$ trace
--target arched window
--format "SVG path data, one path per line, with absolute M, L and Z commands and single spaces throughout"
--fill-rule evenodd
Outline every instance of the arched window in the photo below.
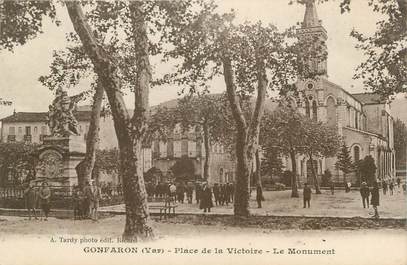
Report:
M 305 104 L 306 112 L 306 116 L 310 118 L 310 105 L 308 99 L 305 99 Z
M 359 146 L 355 146 L 354 149 L 354 161 L 356 162 L 360 160 L 360 150 Z
M 327 100 L 327 122 L 328 126 L 333 127 L 337 126 L 336 125 L 336 111 L 335 100 L 331 97 L 330 96 Z
M 314 100 L 312 104 L 313 118 L 313 120 L 317 121 L 318 119 L 318 115 L 317 110 L 318 112 L 317 105 L 317 104 L 315 100 Z

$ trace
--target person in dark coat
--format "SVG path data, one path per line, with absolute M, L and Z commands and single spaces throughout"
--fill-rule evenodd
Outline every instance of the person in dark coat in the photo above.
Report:
M 201 199 L 202 188 L 200 184 L 198 183 L 196 183 L 195 190 L 195 198 L 197 203 L 199 203 Z
M 261 185 L 259 184 L 257 184 L 256 191 L 256 199 L 258 206 L 258 208 L 262 208 L 262 202 L 264 199 Z
M 304 184 L 303 195 L 303 208 L 307 208 L 306 207 L 307 204 L 309 209 L 310 207 L 311 193 L 312 193 L 311 189 L 308 185 L 307 183 Z
M 49 187 L 47 182 L 43 181 L 42 185 L 39 192 L 40 205 L 42 210 L 42 212 L 45 216 L 44 220 L 47 221 L 48 215 L 50 211 L 51 205 L 50 199 L 51 197 L 51 191 Z M 41 218 L 42 220 L 42 215 Z
M 179 203 L 184 203 L 185 191 L 185 185 L 183 183 L 179 183 L 181 184 L 177 185 L 176 194 L 177 192 L 177 199 Z
M 225 201 L 228 206 L 229 202 L 230 204 L 232 200 L 231 201 L 232 193 L 232 187 L 230 183 L 226 183 L 225 188 Z
M 200 209 L 203 209 L 205 213 L 206 212 L 210 212 L 210 210 L 213 206 L 212 197 L 212 192 L 209 186 L 205 183 L 203 186 L 201 194 L 200 205 Z
M 378 210 L 377 208 L 380 204 L 379 187 L 377 182 L 376 181 L 373 183 L 373 187 L 371 191 L 371 202 L 370 202 L 374 209 L 374 218 L 379 218 Z
M 386 195 L 388 187 L 387 182 L 384 180 L 382 183 L 383 190 L 383 194 Z
M 390 195 L 393 195 L 394 193 L 394 185 L 393 180 L 391 180 L 389 186 Z
M 218 183 L 215 183 L 213 188 L 213 192 L 215 200 L 215 205 L 219 205 L 218 204 L 220 205 L 219 194 L 220 196 L 220 188 Z
M 330 186 L 329 187 L 331 190 L 331 194 L 334 195 L 335 193 L 335 183 L 332 181 Z
M 74 187 L 73 198 L 74 220 L 79 219 L 77 220 L 81 220 L 84 218 L 83 213 L 83 199 L 82 193 L 79 187 L 75 186 L 77 187 Z
M 193 189 L 194 191 L 193 185 L 192 183 L 188 183 L 186 188 L 187 198 L 189 204 L 192 204 L 193 196 Z
M 235 201 L 234 200 L 234 198 L 235 188 L 234 183 L 231 183 L 230 186 L 230 194 L 231 202 Z
M 24 191 L 24 193 L 25 205 L 28 212 L 29 220 L 31 220 L 31 212 L 35 213 L 34 214 L 35 219 L 38 220 L 36 212 L 37 197 L 37 193 L 35 190 L 33 182 L 29 182 L 28 186 Z
M 360 189 L 360 193 L 362 198 L 363 208 L 369 208 L 369 197 L 370 193 L 369 188 L 366 182 L 362 182 L 361 185 Z
M 84 218 L 91 218 L 90 213 L 90 206 L 93 195 L 92 194 L 92 189 L 88 180 L 87 182 L 86 180 L 85 185 L 83 188 L 83 198 L 84 196 L 83 205 L 83 213 Z
M 225 202 L 227 206 L 228 204 L 228 203 L 226 199 L 227 194 L 226 189 L 226 184 L 221 184 L 219 188 L 219 200 L 221 205 L 225 205 Z

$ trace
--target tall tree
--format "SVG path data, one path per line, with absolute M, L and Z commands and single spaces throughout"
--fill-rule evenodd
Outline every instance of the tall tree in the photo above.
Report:
M 226 137 L 222 128 L 225 124 L 225 120 L 222 111 L 223 95 L 215 94 L 208 94 L 210 95 L 188 96 L 178 101 L 178 104 L 175 110 L 176 114 L 184 131 L 191 129 L 196 129 L 201 130 L 205 149 L 205 156 L 203 174 L 204 179 L 208 179 L 209 177 L 210 158 L 211 148 L 214 143 L 220 143 L 222 138 Z
M 303 145 L 302 141 L 304 132 L 303 131 L 302 124 L 305 117 L 291 107 L 282 105 L 273 112 L 266 114 L 262 126 L 260 142 L 264 149 L 273 148 L 278 148 L 281 153 L 290 157 L 293 175 L 292 173 L 291 188 L 292 188 L 291 197 L 299 197 L 297 182 L 297 169 L 296 156 L 303 153 Z
M 354 167 L 351 158 L 350 151 L 346 144 L 344 143 L 343 143 L 337 155 L 337 161 L 335 165 L 337 169 L 341 170 L 344 174 L 344 180 L 345 184 L 347 181 L 347 177 L 346 179 L 347 174 L 348 174 L 354 170 Z
M 298 75 L 298 70 L 306 67 L 297 67 L 303 63 L 298 58 L 299 51 L 298 44 L 290 46 L 286 43 L 286 35 L 281 33 L 273 26 L 264 26 L 259 22 L 254 24 L 246 23 L 236 27 L 233 22 L 234 14 L 212 14 L 216 6 L 206 5 L 204 9 L 193 22 L 181 25 L 182 30 L 177 31 L 173 40 L 175 48 L 169 55 L 178 58 L 182 58 L 183 62 L 179 71 L 181 82 L 190 81 L 194 84 L 200 80 L 207 80 L 218 74 L 223 74 L 228 102 L 234 122 L 235 135 L 236 175 L 236 183 L 234 207 L 234 215 L 239 216 L 249 216 L 249 169 L 255 154 L 258 149 L 258 138 L 267 90 L 274 90 L 279 91 L 295 80 Z M 255 94 L 255 104 L 249 118 L 245 117 L 241 104 L 241 99 Z
M 123 237 L 133 239 L 148 238 L 154 236 L 150 223 L 146 192 L 140 164 L 141 146 L 146 124 L 146 112 L 148 108 L 148 95 L 151 72 L 148 55 L 149 47 L 143 4 L 139 2 L 132 2 L 124 8 L 128 10 L 131 23 L 129 41 L 132 40 L 134 45 L 134 51 L 137 55 L 135 59 L 136 66 L 134 90 L 135 98 L 135 106 L 132 118 L 129 113 L 124 102 L 121 90 L 122 84 L 119 78 L 119 66 L 116 59 L 101 45 L 91 28 L 82 10 L 81 4 L 77 2 L 65 1 L 70 19 L 88 57 L 91 61 L 101 86 L 105 90 L 113 116 L 114 124 L 119 146 L 120 166 L 120 173 L 123 181 L 124 197 L 126 208 L 126 222 Z
M 97 5 L 86 16 L 82 9 L 82 3 L 69 1 L 65 1 L 69 16 L 79 39 L 86 54 L 92 63 L 98 81 L 105 90 L 112 114 L 119 147 L 120 167 L 120 174 L 123 180 L 124 198 L 126 209 L 126 222 L 123 237 L 134 239 L 143 239 L 153 237 L 154 233 L 150 223 L 146 192 L 141 164 L 141 149 L 143 141 L 149 137 L 148 121 L 149 111 L 148 99 L 152 73 L 150 62 L 150 56 L 161 51 L 161 42 L 168 36 L 165 28 L 173 26 L 178 23 L 180 15 L 188 13 L 188 9 L 192 4 L 188 1 L 164 2 L 157 1 L 105 2 L 89 3 Z M 124 87 L 130 89 L 134 95 L 134 109 L 132 115 L 127 109 L 122 95 Z M 153 43 L 149 37 L 149 33 L 156 33 L 160 31 L 162 34 L 157 43 Z M 104 43 L 107 38 L 108 44 Z M 123 54 L 121 50 L 127 51 Z M 97 30 L 92 30 L 92 26 Z
M 375 164 L 374 159 L 371 155 L 367 155 L 363 160 L 357 161 L 357 163 L 355 163 L 355 167 L 361 177 L 361 181 L 365 181 L 366 182 L 371 186 L 376 179 L 375 176 L 376 170 L 377 168 Z
M 261 166 L 261 175 L 269 175 L 272 180 L 273 176 L 281 176 L 283 172 L 283 165 L 281 156 L 281 152 L 278 147 L 271 146 L 262 146 L 262 152 L 263 156 Z
M 334 156 L 337 152 L 340 146 L 341 137 L 338 135 L 337 130 L 326 125 L 321 122 L 318 122 L 312 119 L 306 118 L 303 122 L 303 129 L 304 135 L 302 136 L 303 140 L 303 150 L 305 154 L 307 154 L 310 162 L 311 170 L 313 176 L 314 186 L 317 194 L 321 194 L 319 183 L 315 169 L 316 165 L 314 165 L 314 158 L 329 157 Z

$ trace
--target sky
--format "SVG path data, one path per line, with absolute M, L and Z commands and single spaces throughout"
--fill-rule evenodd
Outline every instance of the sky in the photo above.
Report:
M 14 101 L 12 106 L 0 106 L 0 118 L 11 114 L 13 110 L 20 111 L 46 111 L 53 98 L 53 93 L 45 87 L 38 81 L 38 77 L 48 73 L 53 50 L 62 50 L 66 47 L 65 34 L 73 29 L 66 10 L 58 7 L 57 15 L 62 22 L 60 28 L 48 21 L 44 24 L 43 33 L 23 46 L 15 49 L 14 53 L 6 51 L 0 51 L 0 99 Z M 328 74 L 330 80 L 340 85 L 351 93 L 362 92 L 364 91 L 361 81 L 352 79 L 356 66 L 363 61 L 363 53 L 354 48 L 356 40 L 350 37 L 350 32 L 354 28 L 363 33 L 371 34 L 375 30 L 375 26 L 378 16 L 371 11 L 365 0 L 356 0 L 352 2 L 350 13 L 340 14 L 339 1 L 331 1 L 317 6 L 318 15 L 328 33 Z M 232 9 L 236 11 L 238 21 L 242 22 L 246 20 L 254 22 L 260 20 L 264 23 L 271 23 L 282 29 L 288 28 L 303 20 L 305 6 L 297 4 L 289 5 L 289 0 L 218 0 L 219 12 L 224 12 Z M 181 88 L 174 86 L 165 86 L 152 89 L 150 93 L 150 104 L 154 105 L 177 97 Z M 221 92 L 226 89 L 220 77 L 211 83 L 211 92 Z M 156 64 L 154 68 L 157 75 L 164 69 L 160 64 Z M 125 99 L 128 104 L 132 104 L 132 96 L 128 95 Z M 68 90 L 69 94 L 74 94 L 82 88 L 76 90 Z M 88 82 L 83 82 L 82 86 L 88 86 Z

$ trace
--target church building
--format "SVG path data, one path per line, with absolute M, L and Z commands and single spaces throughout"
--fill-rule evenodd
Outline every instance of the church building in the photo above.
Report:
M 298 81 L 297 86 L 300 92 L 300 98 L 289 98 L 290 104 L 296 107 L 303 114 L 315 120 L 323 122 L 337 129 L 339 134 L 343 137 L 345 144 L 349 147 L 353 163 L 369 155 L 373 156 L 377 168 L 376 175 L 377 180 L 395 177 L 395 155 L 393 133 L 393 119 L 388 101 L 381 99 L 379 95 L 372 93 L 363 93 L 351 94 L 344 88 L 330 81 L 328 77 L 327 58 L 323 60 L 309 59 L 309 68 L 319 74 L 317 78 Z M 308 0 L 306 4 L 304 19 L 301 26 L 297 31 L 299 40 L 313 38 L 318 46 L 322 48 L 322 52 L 327 52 L 326 42 L 328 37 L 327 32 L 318 18 L 315 0 Z M 326 158 L 316 158 L 314 163 L 317 167 L 318 177 L 328 170 L 332 173 L 332 182 L 341 183 L 345 181 L 343 173 L 335 168 L 336 157 L 328 157 Z M 297 156 L 297 172 L 299 184 L 312 183 L 310 162 L 307 156 Z M 348 175 L 347 181 L 357 184 L 357 178 L 354 174 Z M 286 158 L 285 165 L 287 169 L 291 169 L 291 161 Z

